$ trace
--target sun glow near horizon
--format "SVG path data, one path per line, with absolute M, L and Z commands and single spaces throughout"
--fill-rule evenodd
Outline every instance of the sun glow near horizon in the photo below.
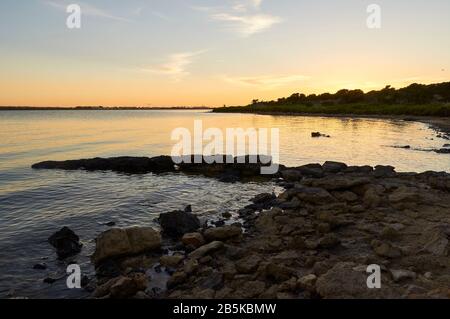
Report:
M 368 1 L 275 1 L 271 0 L 257 1 L 246 0 L 226 1 L 155 1 L 150 5 L 145 1 L 90 1 L 88 5 L 81 2 L 83 27 L 77 30 L 67 29 L 65 22 L 68 15 L 64 9 L 68 2 L 61 0 L 33 0 L 25 3 L 9 0 L 0 3 L 2 50 L 0 54 L 0 105 L 29 106 L 77 106 L 82 105 L 125 106 L 214 106 L 247 104 L 253 99 L 270 100 L 297 92 L 308 94 L 328 92 L 333 93 L 342 88 L 370 90 L 390 85 L 399 88 L 415 82 L 425 84 L 448 81 L 450 77 L 449 51 L 450 47 L 450 2 L 441 0 L 411 2 L 400 0 L 394 3 L 384 0 L 378 2 L 382 10 L 382 28 L 374 30 L 366 27 Z

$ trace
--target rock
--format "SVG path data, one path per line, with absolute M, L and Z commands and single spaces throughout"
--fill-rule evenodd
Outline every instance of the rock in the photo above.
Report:
M 133 174 L 137 174 L 151 172 L 159 173 L 162 172 L 171 172 L 175 171 L 175 167 L 171 157 L 169 156 L 160 156 L 152 158 L 142 157 L 126 157 L 104 158 L 98 158 L 77 160 L 61 161 L 46 161 L 32 165 L 32 169 L 51 169 L 74 170 L 101 171 L 113 171 Z
M 70 229 L 67 227 L 63 227 L 62 229 L 54 234 L 48 238 L 48 242 L 54 247 L 56 248 L 56 252 L 59 259 L 64 259 L 71 256 L 75 255 L 81 252 L 82 245 L 79 241 L 79 237 Z
M 372 243 L 372 247 L 373 247 L 376 254 L 382 257 L 391 258 L 397 258 L 401 256 L 402 254 L 400 249 L 393 246 L 389 243 L 383 243 L 376 240 L 375 239 Z
M 434 151 L 437 153 L 440 154 L 450 154 L 450 148 L 442 148 Z
M 252 199 L 250 200 L 255 204 L 265 204 L 272 201 L 277 198 L 276 197 L 275 194 L 271 193 L 263 193 L 256 196 Z
M 119 229 L 118 228 L 109 230 L 100 234 L 96 240 L 96 246 L 95 251 L 92 257 L 92 261 L 97 265 L 101 262 L 108 258 L 137 254 L 148 251 L 160 249 L 161 245 L 161 237 L 158 232 L 149 227 L 131 227 L 133 228 Z
M 261 262 L 262 261 L 260 257 L 256 255 L 252 255 L 245 257 L 237 262 L 236 261 L 235 267 L 238 272 L 244 274 L 249 274 L 254 273 L 259 266 Z
M 204 245 L 205 241 L 203 235 L 200 233 L 186 233 L 188 234 L 184 234 L 182 238 L 182 242 L 185 246 L 189 246 L 194 248 L 195 249 L 203 245 Z
M 450 228 L 447 226 L 438 226 L 425 230 L 424 234 L 425 240 L 425 244 L 423 250 L 437 256 L 447 256 L 449 251 L 449 242 L 448 237 L 450 234 Z
M 338 262 L 329 270 L 323 275 L 319 277 L 316 283 L 316 291 L 322 298 L 329 299 L 347 299 L 354 298 L 363 299 L 386 298 L 392 298 L 392 290 L 383 280 L 383 289 L 367 289 L 367 280 L 368 274 L 364 271 L 357 271 L 357 265 L 350 262 Z
M 139 291 L 143 291 L 147 288 L 148 280 L 144 274 L 136 273 L 129 277 L 121 276 L 117 278 L 112 279 L 108 282 L 102 287 L 98 288 L 94 294 L 97 297 L 101 297 L 109 294 L 111 298 L 122 299 L 126 298 L 130 298 L 136 295 Z
M 334 197 L 341 201 L 350 202 L 354 202 L 358 200 L 358 196 L 354 193 L 350 191 L 342 191 L 344 192 L 339 191 L 335 191 L 331 193 Z
M 376 190 L 373 188 L 368 188 L 364 194 L 363 199 L 363 201 L 364 205 L 368 208 L 373 208 L 378 207 L 381 203 L 381 198 L 378 194 Z
M 187 205 L 184 210 L 185 213 L 192 213 L 192 206 L 191 205 Z
M 416 273 L 408 270 L 395 270 L 391 269 L 390 272 L 394 281 L 397 282 L 399 282 L 406 279 L 415 279 L 416 277 Z
M 392 227 L 388 226 L 387 226 L 385 227 L 384 227 L 381 233 L 381 238 L 389 240 L 394 240 L 400 237 L 400 235 L 399 231 Z
M 168 289 L 172 289 L 177 286 L 183 283 L 187 280 L 187 275 L 183 272 L 175 272 L 170 278 L 167 283 L 167 287 Z
M 330 135 L 319 133 L 321 132 L 312 132 L 311 135 L 312 138 L 325 137 L 330 138 Z
M 379 165 L 377 166 L 376 167 L 375 165 L 374 176 L 379 178 L 384 177 L 392 177 L 396 175 L 395 168 L 391 166 L 387 166 Z
M 224 241 L 228 239 L 237 237 L 241 235 L 242 231 L 241 227 L 235 226 L 223 226 L 225 227 L 208 228 L 204 233 L 204 237 L 205 237 L 207 241 Z
M 202 289 L 209 289 L 218 290 L 222 288 L 223 286 L 223 274 L 220 273 L 215 271 L 210 275 L 200 282 L 199 285 Z
M 421 197 L 416 188 L 404 187 L 400 187 L 391 194 L 389 196 L 389 201 L 393 203 L 406 202 L 417 202 Z
M 313 291 L 315 290 L 315 284 L 317 280 L 317 276 L 313 274 L 309 274 L 300 278 L 297 282 L 297 285 L 300 289 L 304 290 Z
M 52 284 L 56 282 L 57 280 L 57 279 L 49 277 L 46 278 L 42 281 L 47 284 Z
M 296 187 L 297 194 L 295 195 L 302 201 L 304 201 L 309 203 L 318 204 L 327 204 L 331 202 L 335 202 L 336 200 L 329 192 L 321 188 L 311 187 L 302 187 L 300 188 Z
M 190 275 L 196 273 L 199 268 L 199 262 L 195 259 L 189 259 L 185 264 L 183 268 L 186 275 Z
M 191 213 L 183 211 L 171 211 L 173 212 L 164 213 L 160 214 L 159 220 L 161 227 L 166 234 L 170 236 L 176 237 L 180 237 L 187 233 L 191 233 L 197 231 L 200 227 L 200 221 L 196 216 Z
M 337 173 L 345 170 L 348 166 L 344 163 L 330 161 L 326 161 L 328 162 L 325 162 L 323 166 L 322 166 L 324 171 L 327 173 Z
M 264 270 L 264 274 L 267 278 L 272 279 L 278 282 L 283 282 L 290 279 L 295 273 L 296 272 L 292 269 L 276 263 L 272 262 L 268 263 L 270 264 L 267 264 Z
M 301 174 L 308 177 L 312 177 L 319 178 L 323 176 L 323 170 L 321 165 L 319 164 L 306 164 L 308 165 L 303 165 L 296 168 Z
M 332 234 L 327 234 L 319 240 L 319 247 L 321 248 L 330 249 L 340 245 L 340 241 L 338 237 L 336 235 Z
M 302 176 L 301 172 L 299 170 L 291 169 L 286 169 L 288 170 L 284 170 L 281 172 L 281 176 L 287 181 L 291 182 L 295 182 L 301 180 Z
M 179 255 L 174 255 L 170 256 L 166 255 L 167 256 L 162 256 L 160 259 L 160 263 L 162 266 L 174 268 L 178 266 L 182 261 L 184 258 L 183 256 Z
M 110 222 L 105 223 L 105 226 L 112 227 L 116 225 L 116 223 L 112 221 Z
M 218 241 L 214 241 L 210 243 L 202 246 L 197 249 L 189 254 L 189 258 L 196 259 L 198 259 L 206 255 L 218 250 L 222 249 L 224 246 L 223 242 Z
M 222 212 L 222 217 L 227 218 L 225 219 L 230 219 L 232 216 L 232 214 L 228 212 L 224 212 L 223 214 Z
M 33 269 L 38 270 L 45 270 L 47 269 L 47 265 L 44 263 L 38 263 L 40 264 L 35 264 L 33 267 Z
M 265 290 L 265 283 L 261 281 L 245 281 L 242 286 L 240 286 L 237 292 L 236 292 L 239 298 L 246 299 L 255 298 L 262 294 Z
M 356 187 L 368 184 L 372 181 L 367 177 L 358 177 L 342 175 L 330 175 L 316 180 L 312 181 L 312 186 L 322 188 L 329 191 L 343 190 L 347 190 Z

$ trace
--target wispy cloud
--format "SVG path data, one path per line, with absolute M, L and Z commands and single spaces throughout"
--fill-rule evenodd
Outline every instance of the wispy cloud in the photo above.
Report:
M 76 2 L 81 8 L 83 16 L 84 15 L 121 21 L 126 22 L 132 21 L 123 17 L 117 16 L 107 11 L 86 3 L 80 2 Z M 43 0 L 42 3 L 57 9 L 66 11 L 68 5 L 74 2 L 70 2 L 63 0 Z
M 243 15 L 236 15 L 225 13 L 218 13 L 211 16 L 214 19 L 220 21 L 228 22 L 231 29 L 246 37 L 266 30 L 270 28 L 274 25 L 281 22 L 281 19 L 278 17 L 265 14 Z
M 263 0 L 242 0 L 240 1 L 236 1 L 230 8 L 222 7 L 194 7 L 198 10 L 209 13 L 211 19 L 226 23 L 226 27 L 236 32 L 240 35 L 246 37 L 262 32 L 269 29 L 276 24 L 282 22 L 282 18 L 269 14 L 260 12 L 260 8 Z
M 300 75 L 264 75 L 262 76 L 238 77 L 233 77 L 225 76 L 224 80 L 231 83 L 240 85 L 251 86 L 269 89 L 275 88 L 295 83 L 304 81 L 310 79 L 310 76 Z
M 205 52 L 206 51 L 199 51 L 195 52 L 185 52 L 172 54 L 168 56 L 167 61 L 159 65 L 154 66 L 147 68 L 142 69 L 143 71 L 150 72 L 158 74 L 167 75 L 175 81 L 179 81 L 184 77 L 190 74 L 188 68 L 194 61 L 195 57 Z

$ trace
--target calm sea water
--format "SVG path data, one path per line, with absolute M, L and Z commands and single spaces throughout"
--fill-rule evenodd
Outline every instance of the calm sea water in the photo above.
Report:
M 193 128 L 194 119 L 203 120 L 203 128 L 216 127 L 224 130 L 231 127 L 280 128 L 280 162 L 287 165 L 297 165 L 335 160 L 357 165 L 389 164 L 401 171 L 450 171 L 450 156 L 416 150 L 442 147 L 447 141 L 436 137 L 436 133 L 425 124 L 410 122 L 366 119 L 272 116 L 233 114 L 217 114 L 195 111 L 9 111 L 0 113 L 0 297 L 12 296 L 41 297 L 84 297 L 84 292 L 66 289 L 64 279 L 52 285 L 45 284 L 41 281 L 49 275 L 53 277 L 63 275 L 66 267 L 56 260 L 54 252 L 46 240 L 55 231 L 66 225 L 74 229 L 84 244 L 83 252 L 74 259 L 80 264 L 84 273 L 89 274 L 93 272 L 88 260 L 93 248 L 93 240 L 98 233 L 109 228 L 103 224 L 112 220 L 120 227 L 135 225 L 156 226 L 154 219 L 162 212 L 181 208 L 190 203 L 195 212 L 204 218 L 211 218 L 227 211 L 233 211 L 248 204 L 249 199 L 259 193 L 276 189 L 272 183 L 256 184 L 226 184 L 206 178 L 167 174 L 160 176 L 151 174 L 134 176 L 105 172 L 75 172 L 36 170 L 29 169 L 32 163 L 49 159 L 58 160 L 127 155 L 138 156 L 154 156 L 169 153 L 174 143 L 171 139 L 172 129 L 179 127 Z M 312 130 L 331 135 L 331 138 L 311 139 Z M 49 267 L 44 271 L 32 270 L 33 265 L 44 261 Z M 410 145 L 413 149 L 403 149 L 392 147 Z

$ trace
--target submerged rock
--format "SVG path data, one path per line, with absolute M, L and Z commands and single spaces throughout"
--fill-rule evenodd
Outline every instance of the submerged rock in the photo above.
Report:
M 55 248 L 56 248 L 56 252 L 59 259 L 64 259 L 72 256 L 77 254 L 81 251 L 82 245 L 79 241 L 79 237 L 68 227 L 63 227 L 62 229 L 54 234 L 48 238 L 48 242 Z

